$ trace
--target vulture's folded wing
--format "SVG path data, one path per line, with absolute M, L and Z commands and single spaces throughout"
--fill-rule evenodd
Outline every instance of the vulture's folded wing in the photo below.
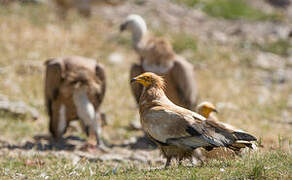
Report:
M 186 131 L 192 136 L 190 137 L 184 137 L 180 139 L 175 140 L 171 140 L 173 144 L 179 144 L 182 146 L 184 146 L 192 148 L 196 148 L 196 146 L 202 146 L 209 150 L 210 150 L 214 147 L 226 147 L 230 148 L 234 150 L 238 150 L 245 147 L 252 147 L 252 143 L 249 141 L 256 141 L 255 137 L 245 132 L 239 130 L 235 130 L 231 128 L 225 124 L 217 121 L 212 121 L 206 120 L 204 121 L 203 122 L 199 124 L 195 122 L 190 124 L 192 125 L 188 127 L 187 127 Z M 198 137 L 199 137 L 204 140 L 205 144 L 200 144 L 196 141 L 198 141 Z M 197 131 L 198 127 L 201 131 Z
M 46 68 L 45 87 L 45 101 L 47 109 L 49 115 L 51 115 L 51 105 L 52 101 L 58 97 L 59 93 L 59 89 L 62 79 L 62 66 L 63 66 L 62 62 L 57 60 L 58 59 L 50 59 L 45 62 Z
M 166 109 L 160 108 L 162 109 L 156 109 L 146 114 L 143 118 L 143 123 L 144 121 L 143 127 L 146 132 L 151 138 L 159 143 L 162 143 L 166 145 L 174 145 L 179 146 L 186 149 L 194 149 L 198 147 L 205 146 L 209 145 L 208 139 L 201 133 L 203 133 L 201 125 L 199 123 L 197 126 L 191 127 L 190 122 L 194 116 L 192 116 L 192 111 L 189 115 L 184 115 L 180 113 Z M 205 120 L 203 119 L 197 119 L 200 122 Z M 202 118 L 198 115 L 197 117 Z
M 97 78 L 99 81 L 96 83 L 101 84 L 101 91 L 97 96 L 99 102 L 101 103 L 104 97 L 106 90 L 106 78 L 105 69 L 103 65 L 98 63 L 97 64 L 95 68 L 95 74 Z
M 242 140 L 245 141 L 253 141 L 257 139 L 253 136 L 241 131 L 234 131 L 225 127 L 219 122 L 209 122 L 196 113 L 189 111 L 174 111 L 167 109 L 156 109 L 155 111 L 151 111 L 144 117 L 144 121 L 148 123 L 144 125 L 147 133 L 154 139 L 167 145 L 175 145 L 182 148 L 187 149 L 194 149 L 200 147 L 204 147 L 208 149 L 221 146 L 230 148 L 236 150 L 241 148 L 237 142 Z
M 197 85 L 195 77 L 195 73 L 194 70 L 193 65 L 186 61 L 183 57 L 177 56 L 175 58 L 175 62 L 173 68 L 170 70 L 171 76 L 178 92 L 179 96 L 181 100 L 186 106 L 186 108 L 190 109 L 194 108 L 197 102 Z

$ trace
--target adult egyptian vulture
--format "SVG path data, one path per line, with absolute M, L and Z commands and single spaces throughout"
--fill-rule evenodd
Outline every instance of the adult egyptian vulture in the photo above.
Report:
M 195 149 L 202 147 L 209 151 L 217 147 L 226 147 L 236 151 L 247 146 L 250 147 L 246 142 L 256 141 L 255 137 L 241 130 L 236 129 L 227 124 L 207 119 L 199 114 L 184 108 L 176 105 L 167 98 L 163 89 L 165 85 L 163 78 L 153 73 L 147 72 L 136 77 L 131 80 L 132 83 L 140 83 L 143 87 L 143 91 L 139 103 L 139 109 L 141 125 L 144 131 L 152 141 L 156 143 L 166 159 L 165 167 L 169 166 L 172 158 L 176 158 L 180 161 L 185 158 L 191 158 Z
M 48 116 L 49 114 L 49 131 L 55 139 L 59 140 L 66 131 L 70 121 L 80 119 L 83 129 L 90 138 L 94 137 L 97 146 L 102 145 L 101 136 L 101 114 L 99 109 L 104 97 L 106 89 L 106 77 L 104 68 L 102 64 L 96 62 L 96 60 L 75 56 L 73 57 L 55 58 L 47 60 L 45 63 L 46 67 L 45 88 L 45 100 Z
M 120 31 L 129 30 L 132 34 L 133 47 L 140 57 L 140 62 L 137 64 L 133 64 L 130 71 L 130 78 L 134 77 L 145 72 L 153 72 L 159 75 L 164 76 L 166 83 L 166 94 L 168 98 L 176 104 L 189 109 L 193 109 L 196 105 L 197 99 L 197 85 L 195 77 L 195 73 L 193 65 L 184 58 L 176 54 L 168 40 L 164 38 L 151 36 L 147 29 L 146 23 L 142 17 L 135 14 L 133 14 L 128 16 L 124 22 L 120 26 Z M 131 84 L 132 92 L 138 105 L 143 88 L 140 84 Z

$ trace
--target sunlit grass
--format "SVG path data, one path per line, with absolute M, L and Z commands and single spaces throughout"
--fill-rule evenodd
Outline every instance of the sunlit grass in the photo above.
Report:
M 63 156 L 56 156 L 48 153 L 46 156 L 36 154 L 29 157 L 24 156 L 22 157 L 11 157 L 7 156 L 0 159 L 0 175 L 4 178 L 41 178 L 58 179 L 62 178 L 69 179 L 73 178 L 108 179 L 174 179 L 267 179 L 281 178 L 286 179 L 291 178 L 292 156 L 282 151 L 272 151 L 262 155 L 257 153 L 232 160 L 223 159 L 210 161 L 205 165 L 201 167 L 192 167 L 174 166 L 166 170 L 150 170 L 144 166 L 141 168 L 135 167 L 133 163 L 128 164 L 120 163 L 122 164 L 112 166 L 107 162 L 92 162 L 85 160 L 81 160 L 74 165 L 71 160 Z
M 255 8 L 250 5 L 246 1 L 242 0 L 175 0 L 176 2 L 180 4 L 184 4 L 192 8 L 198 6 L 207 14 L 214 17 L 221 18 L 230 19 L 232 20 L 241 19 L 254 21 L 259 20 L 281 20 L 281 16 L 280 14 L 272 13 L 269 14 L 264 12 L 260 9 Z

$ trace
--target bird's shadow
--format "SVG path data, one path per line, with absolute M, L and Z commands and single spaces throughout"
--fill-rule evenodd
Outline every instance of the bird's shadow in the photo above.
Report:
M 0 149 L 5 149 L 14 150 L 18 149 L 23 150 L 32 150 L 32 149 L 40 151 L 52 151 L 50 150 L 59 151 L 63 150 L 68 151 L 73 151 L 79 149 L 86 141 L 86 139 L 81 138 L 77 136 L 68 136 L 61 139 L 57 141 L 49 135 L 43 134 L 38 134 L 40 135 L 35 135 L 32 140 L 28 140 L 23 143 L 15 144 L 12 143 L 4 140 L 0 140 Z M 144 136 L 140 136 L 138 137 L 137 137 L 135 142 L 127 143 L 116 144 L 112 144 L 107 141 L 104 141 L 106 147 L 112 148 L 117 147 L 128 148 L 134 150 L 152 150 L 157 148 L 157 145 L 151 141 L 148 137 Z
M 21 150 L 30 150 L 32 149 L 40 151 L 45 151 L 56 150 L 58 151 L 62 150 L 69 151 L 73 151 L 77 148 L 78 144 L 82 144 L 87 140 L 78 137 L 76 136 L 69 136 L 61 139 L 57 141 L 52 138 L 51 136 L 47 135 L 37 135 L 33 137 L 34 141 L 27 141 L 23 144 L 11 144 L 8 142 L 2 140 L 0 149 L 2 149 L 6 148 L 10 150 L 20 149 Z
M 128 143 L 116 144 L 112 144 L 111 147 L 126 147 L 133 150 L 152 150 L 157 148 L 157 145 L 153 142 L 146 136 L 138 136 L 140 137 L 136 137 L 136 141 L 134 142 Z

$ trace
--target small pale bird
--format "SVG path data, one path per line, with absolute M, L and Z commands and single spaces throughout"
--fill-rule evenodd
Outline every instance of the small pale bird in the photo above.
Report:
M 106 77 L 104 68 L 102 64 L 96 62 L 95 60 L 82 57 L 75 56 L 73 57 L 55 58 L 47 60 L 45 63 L 46 67 L 45 88 L 45 100 L 48 114 L 50 119 L 49 126 L 49 131 L 55 139 L 59 140 L 66 131 L 67 128 L 72 120 L 80 119 L 83 129 L 89 137 L 94 139 L 96 146 L 103 145 L 101 138 L 101 122 L 102 115 L 99 109 L 104 97 L 106 89 Z
M 186 158 L 192 158 L 193 151 L 201 146 L 207 150 L 211 150 L 215 147 L 227 147 L 234 150 L 237 150 L 245 146 L 244 142 L 239 147 L 240 141 L 257 141 L 256 137 L 245 132 L 234 128 L 221 122 L 210 120 L 194 112 L 176 105 L 168 99 L 164 92 L 165 84 L 163 78 L 151 72 L 147 72 L 140 75 L 132 79 L 131 78 L 131 83 L 140 83 L 144 88 L 139 103 L 139 110 L 142 127 L 145 132 L 149 137 L 153 141 L 157 144 L 166 160 L 165 169 L 169 166 L 172 158 L 176 158 L 180 161 Z
M 192 109 L 196 106 L 197 100 L 197 86 L 194 69 L 193 65 L 189 62 L 183 57 L 176 54 L 173 49 L 172 46 L 168 40 L 164 38 L 151 36 L 147 29 L 147 26 L 144 20 L 141 16 L 134 14 L 130 14 L 126 19 L 120 26 L 120 31 L 128 30 L 132 33 L 132 37 L 133 47 L 137 53 L 140 57 L 140 62 L 132 65 L 130 72 L 130 79 L 145 72 L 152 72 L 165 77 L 166 82 L 166 94 L 168 98 L 176 104 L 185 108 Z M 142 91 L 143 87 L 139 84 L 131 84 L 132 92 L 134 96 L 138 105 Z

